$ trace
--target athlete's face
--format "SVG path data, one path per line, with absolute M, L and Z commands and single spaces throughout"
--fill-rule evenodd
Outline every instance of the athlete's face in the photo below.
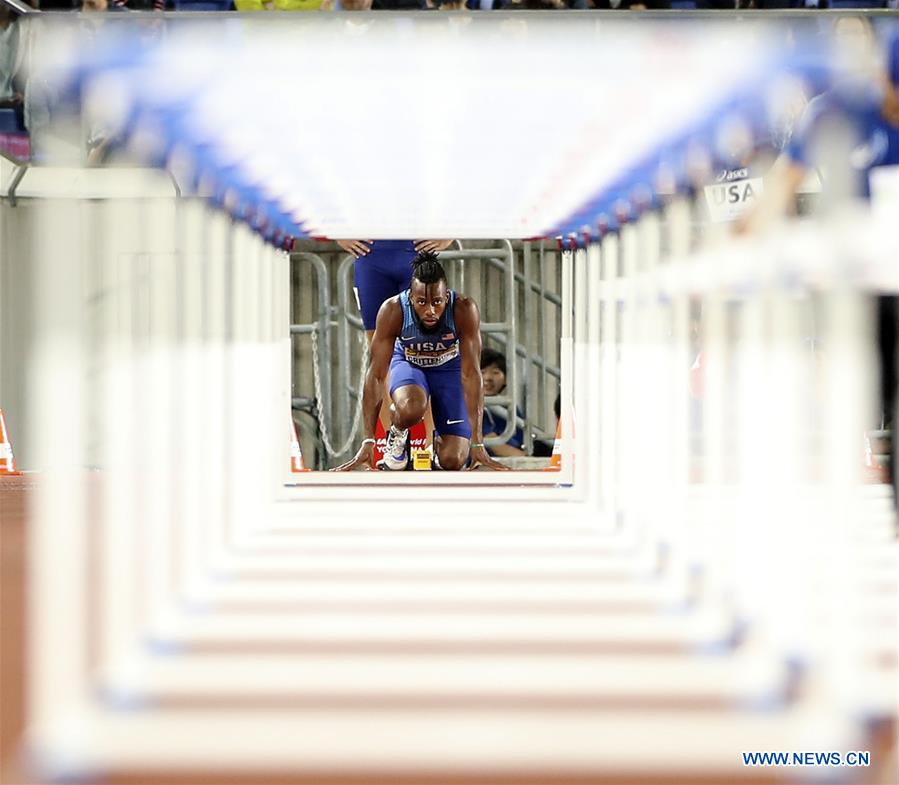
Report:
M 489 365 L 481 369 L 485 395 L 498 395 L 504 388 L 506 384 L 505 374 L 500 368 L 495 365 Z
M 443 280 L 432 284 L 426 284 L 413 277 L 410 287 L 410 302 L 420 322 L 426 330 L 433 329 L 437 324 L 446 308 L 448 297 L 446 284 Z

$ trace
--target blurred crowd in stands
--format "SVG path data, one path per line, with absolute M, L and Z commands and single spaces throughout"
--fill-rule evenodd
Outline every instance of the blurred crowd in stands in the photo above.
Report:
M 682 10 L 817 9 L 870 9 L 899 8 L 899 0 L 25 0 L 29 4 L 46 11 L 80 10 L 89 11 L 146 10 L 243 11 L 379 10 L 546 10 L 565 9 L 588 10 Z M 0 29 L 5 31 L 9 25 L 10 12 L 0 0 Z M 0 55 L 0 67 L 5 67 L 4 55 Z

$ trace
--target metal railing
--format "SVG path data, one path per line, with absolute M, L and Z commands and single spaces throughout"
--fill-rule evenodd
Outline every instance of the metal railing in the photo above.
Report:
M 441 252 L 441 261 L 449 263 L 448 275 L 452 284 L 457 277 L 461 287 L 465 284 L 466 264 L 468 260 L 481 260 L 500 269 L 503 273 L 504 293 L 506 308 L 506 319 L 494 322 L 481 322 L 481 335 L 496 337 L 508 346 L 518 347 L 517 300 L 515 286 L 515 253 L 509 240 L 501 240 L 499 249 L 465 249 L 460 246 L 460 250 Z M 507 372 L 506 394 L 487 398 L 484 405 L 504 406 L 507 412 L 506 423 L 503 433 L 484 441 L 489 445 L 504 444 L 515 434 L 521 387 L 519 383 L 518 362 L 508 363 Z
M 37 14 L 41 13 L 40 8 L 34 8 L 21 0 L 0 0 L 0 5 L 4 5 L 15 12 L 22 15 Z
M 551 376 L 561 383 L 561 366 L 550 364 L 547 359 L 551 354 L 550 337 L 552 333 L 547 327 L 545 304 L 553 305 L 561 314 L 562 296 L 546 288 L 546 241 L 541 239 L 538 250 L 538 263 L 539 280 L 534 280 L 533 249 L 531 242 L 522 243 L 522 272 L 515 271 L 515 281 L 522 288 L 523 320 L 523 334 L 517 330 L 517 336 L 523 339 L 515 342 L 515 357 L 522 359 L 525 371 L 524 398 L 527 404 L 524 409 L 524 450 L 529 454 L 533 452 L 534 428 L 538 429 L 541 437 L 554 437 L 555 422 L 546 427 L 542 420 L 538 422 L 534 420 L 534 410 L 544 414 L 548 408 L 547 379 Z M 528 383 L 531 366 L 537 367 L 537 400 L 534 406 Z M 491 336 L 503 344 L 508 355 L 509 345 L 505 335 L 495 334 Z M 499 397 L 491 397 L 487 403 L 503 403 Z M 535 318 L 534 299 L 532 295 L 538 295 L 538 305 Z M 496 260 L 488 259 L 488 265 L 499 266 Z M 530 347 L 539 344 L 539 350 L 531 351 Z M 518 300 L 517 295 L 515 301 L 517 307 Z
M 340 355 L 337 370 L 338 376 L 337 385 L 339 393 L 338 402 L 339 417 L 344 429 L 340 435 L 345 436 L 352 427 L 350 420 L 353 409 L 354 399 L 361 395 L 361 390 L 356 389 L 354 383 L 355 376 L 352 372 L 352 342 L 351 331 L 364 332 L 364 326 L 361 316 L 351 310 L 352 272 L 355 259 L 351 254 L 347 254 L 341 259 L 337 274 L 337 309 L 338 317 L 337 326 Z
M 326 359 L 325 372 L 321 374 L 319 381 L 322 401 L 316 395 L 306 396 L 291 396 L 292 409 L 309 413 L 317 421 L 318 429 L 314 434 L 309 427 L 303 429 L 315 440 L 317 456 L 323 456 L 323 442 L 322 433 L 329 433 L 328 428 L 334 424 L 331 415 L 331 374 L 327 371 L 329 364 L 327 358 L 331 358 L 331 327 L 330 282 L 328 267 L 319 255 L 308 252 L 294 252 L 291 256 L 292 260 L 310 264 L 315 273 L 317 285 L 317 312 L 315 320 L 307 323 L 290 323 L 291 346 L 295 336 L 316 334 L 317 340 L 313 343 L 312 352 L 318 352 Z

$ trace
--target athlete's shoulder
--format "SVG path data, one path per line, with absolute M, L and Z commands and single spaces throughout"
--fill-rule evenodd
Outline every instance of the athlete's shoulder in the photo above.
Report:
M 379 314 L 382 312 L 389 313 L 402 311 L 402 294 L 397 294 L 386 299 L 382 304 L 379 310 Z
M 474 308 L 476 311 L 478 307 L 476 301 L 472 297 L 464 295 L 456 291 L 454 301 L 454 308 Z
M 402 326 L 403 318 L 403 310 L 400 298 L 400 295 L 394 295 L 383 302 L 378 311 L 376 323 L 376 329 L 394 329 L 398 332 Z
M 453 309 L 454 320 L 459 328 L 465 329 L 468 327 L 475 329 L 479 329 L 479 311 L 477 303 L 473 298 L 456 293 Z

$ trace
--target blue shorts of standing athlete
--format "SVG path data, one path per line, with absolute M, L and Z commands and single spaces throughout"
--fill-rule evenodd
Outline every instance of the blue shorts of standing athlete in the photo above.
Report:
M 356 295 L 364 326 L 367 331 L 374 330 L 378 312 L 384 301 L 408 288 L 412 269 L 411 264 L 416 255 L 413 240 L 378 240 L 371 242 L 370 252 L 357 259 L 354 266 L 354 283 Z

